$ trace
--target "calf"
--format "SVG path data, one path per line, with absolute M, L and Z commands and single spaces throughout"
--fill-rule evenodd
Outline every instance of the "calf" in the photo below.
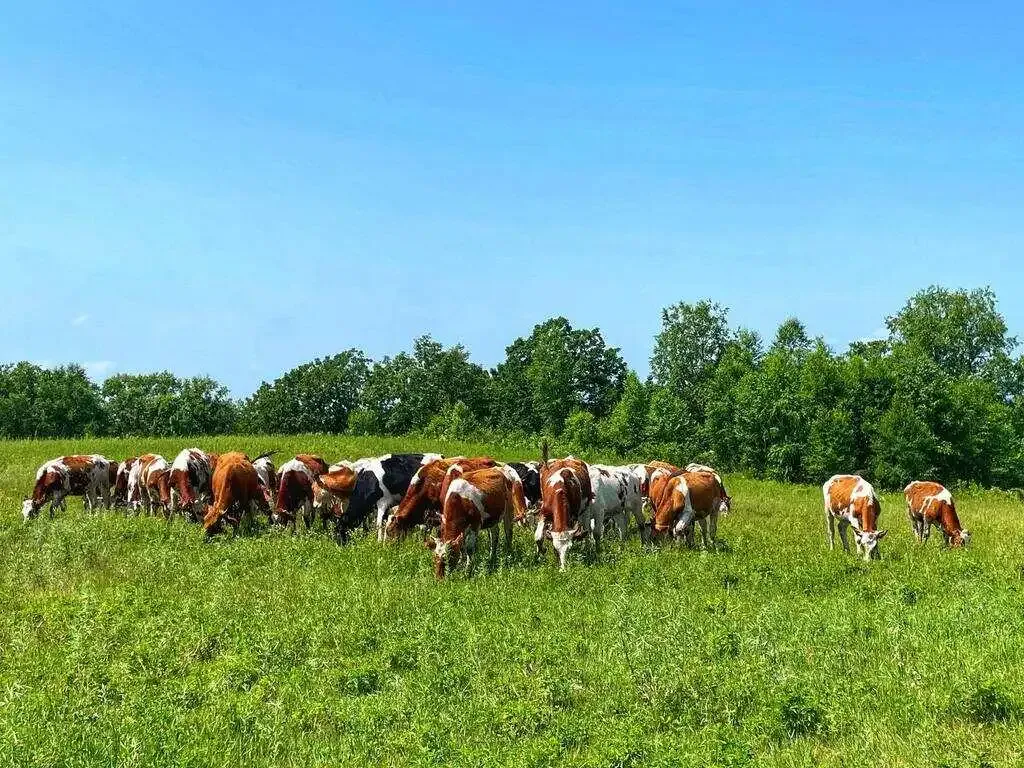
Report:
M 461 457 L 437 459 L 421 465 L 411 479 L 407 490 L 396 510 L 389 518 L 385 527 L 385 540 L 402 537 L 416 525 L 426 524 L 432 527 L 440 522 L 440 510 L 442 502 L 442 488 L 449 473 L 454 467 L 461 473 L 497 466 L 497 462 L 488 456 L 469 459 Z
M 407 491 L 412 478 L 421 466 L 442 457 L 438 454 L 388 454 L 365 462 L 359 471 L 348 506 L 336 525 L 336 532 L 340 540 L 347 539 L 348 532 L 357 525 L 365 522 L 371 512 L 375 512 L 378 540 L 383 542 L 386 518 L 390 509 L 400 502 Z
M 214 461 L 211 455 L 197 448 L 191 448 L 180 451 L 171 464 L 168 479 L 170 491 L 170 511 L 172 515 L 180 509 L 183 515 L 194 522 L 200 519 L 202 505 L 212 500 L 212 480 Z
M 936 525 L 942 529 L 947 544 L 952 547 L 963 547 L 969 543 L 971 536 L 969 531 L 962 528 L 951 493 L 939 483 L 924 481 L 914 481 L 904 489 L 908 515 L 915 537 L 920 544 L 926 542 L 930 535 L 931 526 Z
M 271 458 L 276 451 L 272 451 L 260 455 L 257 459 L 252 462 L 258 477 L 260 487 L 264 495 L 265 500 L 273 507 L 276 503 L 276 494 L 277 484 L 276 479 L 277 473 L 272 458 Z
M 70 495 L 82 496 L 86 509 L 96 511 L 100 505 L 110 509 L 110 461 L 101 455 L 74 455 L 54 459 L 43 464 L 37 471 L 32 496 L 23 501 L 22 511 L 25 522 L 38 515 L 41 508 L 49 501 L 49 516 L 52 520 L 56 507 L 66 511 L 66 497 Z
M 599 545 L 600 538 L 606 521 L 610 520 L 614 522 L 622 539 L 626 539 L 629 517 L 634 518 L 643 538 L 645 526 L 643 511 L 643 488 L 647 473 L 628 466 L 608 466 L 591 464 L 589 471 L 594 500 L 589 509 L 592 536 L 595 536 L 595 544 Z
M 550 538 L 559 560 L 560 570 L 565 570 L 567 554 L 574 541 L 584 535 L 582 523 L 583 515 L 593 500 L 591 481 L 588 467 L 584 462 L 571 458 L 543 461 L 540 472 L 542 497 L 535 534 L 535 540 L 538 556 L 543 555 L 543 542 L 545 537 Z
M 433 551 L 435 574 L 439 580 L 444 577 L 447 564 L 462 559 L 471 562 L 480 530 L 490 530 L 490 561 L 493 567 L 498 552 L 498 533 L 495 526 L 503 524 L 506 554 L 512 551 L 512 517 L 525 515 L 525 501 L 522 484 L 515 472 L 502 467 L 492 467 L 456 474 L 448 484 L 443 500 L 439 538 L 429 537 L 425 542 L 426 547 Z
M 836 475 L 829 479 L 823 486 L 827 534 L 830 549 L 834 549 L 835 526 L 838 520 L 840 537 L 845 551 L 850 552 L 846 530 L 853 526 L 855 543 L 858 554 L 863 554 L 865 561 L 882 558 L 878 544 L 887 534 L 886 530 L 877 531 L 877 522 L 881 512 L 880 503 L 871 484 L 858 475 Z
M 692 545 L 692 526 L 695 521 L 700 528 L 705 549 L 712 549 L 716 544 L 718 517 L 728 511 L 731 500 L 716 474 L 707 472 L 689 472 L 682 470 L 669 474 L 656 473 L 651 482 L 650 497 L 654 512 L 651 528 L 652 538 L 670 534 L 676 538 L 685 537 Z
M 257 474 L 253 465 L 244 454 L 235 452 L 221 455 L 218 459 L 211 483 L 213 492 L 213 504 L 207 506 L 203 521 L 204 534 L 207 539 L 222 530 L 225 522 L 232 526 L 232 535 L 236 535 L 241 524 L 247 516 L 251 519 L 257 508 L 269 514 L 269 507 L 260 488 Z

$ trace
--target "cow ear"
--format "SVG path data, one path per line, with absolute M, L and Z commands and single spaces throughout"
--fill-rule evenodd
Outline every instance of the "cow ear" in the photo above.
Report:
M 877 540 L 881 540 L 883 538 L 888 534 L 888 530 L 884 528 L 884 530 L 878 532 L 878 534 L 876 538 Z

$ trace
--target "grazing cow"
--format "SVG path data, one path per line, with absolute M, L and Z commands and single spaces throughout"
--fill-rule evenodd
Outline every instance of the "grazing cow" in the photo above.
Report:
M 512 538 L 512 518 L 525 515 L 525 501 L 522 484 L 515 472 L 504 467 L 490 467 L 452 475 L 443 499 L 439 538 L 428 537 L 424 545 L 433 551 L 435 574 L 438 579 L 444 578 L 447 563 L 456 564 L 461 558 L 471 563 L 480 530 L 488 530 L 490 538 L 490 562 L 492 566 L 496 562 L 499 535 L 496 527 L 500 521 L 504 529 L 506 554 L 511 552 Z
M 907 504 L 908 517 L 917 541 L 922 544 L 928 540 L 931 526 L 936 525 L 942 529 L 946 543 L 952 547 L 962 547 L 969 543 L 971 536 L 970 532 L 961 526 L 951 493 L 944 487 L 938 483 L 926 481 L 914 481 L 907 486 L 904 491 Z
M 651 526 L 652 538 L 670 534 L 676 538 L 685 537 L 692 545 L 692 526 L 695 521 L 700 527 L 705 549 L 712 549 L 716 543 L 718 518 L 729 510 L 731 501 L 717 475 L 709 472 L 689 472 L 681 470 L 667 475 L 657 472 L 651 481 L 650 498 L 655 513 Z
M 525 498 L 529 509 L 535 509 L 539 506 L 541 498 L 540 473 L 539 470 L 540 464 L 534 460 L 529 462 L 514 462 L 507 464 L 516 471 L 523 485 Z
M 148 506 L 148 494 L 144 492 L 143 473 L 146 466 L 154 461 L 163 458 L 156 454 L 143 454 L 132 463 L 128 471 L 127 488 L 126 494 L 128 506 L 138 512 L 144 504 Z
M 310 454 L 300 454 L 295 457 L 295 460 L 299 461 L 307 466 L 314 476 L 327 473 L 330 469 L 326 461 L 318 455 Z
M 622 540 L 626 538 L 630 516 L 635 520 L 643 539 L 645 526 L 643 511 L 643 489 L 647 473 L 629 466 L 611 466 L 590 464 L 589 471 L 594 500 L 587 513 L 590 519 L 591 534 L 595 537 L 595 545 L 599 545 L 605 522 L 611 519 L 615 524 Z
M 161 456 L 155 455 L 150 461 L 144 462 L 140 473 L 141 501 L 150 513 L 154 512 L 157 508 L 162 508 L 168 515 L 171 501 L 170 492 L 170 464 Z
M 585 534 L 582 524 L 583 516 L 593 499 L 590 475 L 587 465 L 583 462 L 571 457 L 559 460 L 547 460 L 545 450 L 545 459 L 542 463 L 540 472 L 542 497 L 535 534 L 535 540 L 538 556 L 543 555 L 543 542 L 545 537 L 550 538 L 559 560 L 560 570 L 565 570 L 567 554 L 574 541 Z
M 52 520 L 56 507 L 66 511 L 66 497 L 70 495 L 82 496 L 86 509 L 96 511 L 100 505 L 110 509 L 110 461 L 101 455 L 74 455 L 54 459 L 43 464 L 37 471 L 32 496 L 23 501 L 22 511 L 25 522 L 38 515 L 41 508 L 49 501 L 49 516 Z
M 260 455 L 257 459 L 252 462 L 257 475 L 261 489 L 267 502 L 273 507 L 276 503 L 276 496 L 277 484 L 276 480 L 277 474 L 272 458 L 276 451 L 272 451 Z
M 113 488 L 113 503 L 117 505 L 128 506 L 128 493 L 129 475 L 133 467 L 138 461 L 138 457 L 130 457 L 119 463 L 116 470 L 116 479 Z
M 386 455 L 366 461 L 358 473 L 355 486 L 346 509 L 336 523 L 336 532 L 339 540 L 344 541 L 355 526 L 365 522 L 371 512 L 375 512 L 378 541 L 384 540 L 386 518 L 390 509 L 399 503 L 407 491 L 412 478 L 421 466 L 443 457 L 438 454 L 386 454 Z
M 410 482 L 407 490 L 396 510 L 389 518 L 385 527 L 385 540 L 397 538 L 403 536 L 416 525 L 425 524 L 432 527 L 440 523 L 440 510 L 443 498 L 442 487 L 451 469 L 455 469 L 460 473 L 497 466 L 497 462 L 488 456 L 468 459 L 462 456 L 433 460 L 418 467 Z
M 180 508 L 183 515 L 194 522 L 201 518 L 201 508 L 212 499 L 212 478 L 215 458 L 198 448 L 189 448 L 181 451 L 171 464 L 168 479 L 170 490 L 170 514 L 175 514 Z
M 313 484 L 313 502 L 314 512 L 319 509 L 322 526 L 326 529 L 329 520 L 335 520 L 336 526 L 343 517 L 346 506 L 355 488 L 358 472 L 347 466 L 332 465 L 328 472 L 316 477 Z
M 858 554 L 863 554 L 864 560 L 881 559 L 878 543 L 887 534 L 887 530 L 877 530 L 877 524 L 881 511 L 881 505 L 871 484 L 858 475 L 835 475 L 823 485 L 823 491 L 829 549 L 834 549 L 835 527 L 838 520 L 840 537 L 845 551 L 850 552 L 846 529 L 852 526 L 854 530 L 854 539 Z
M 257 474 L 253 465 L 243 453 L 233 452 L 220 455 L 212 478 L 213 504 L 207 506 L 203 521 L 204 535 L 208 538 L 222 530 L 225 522 L 232 526 L 232 535 L 236 535 L 246 515 L 252 518 L 258 508 L 269 515 L 270 509 L 260 488 Z
M 314 499 L 313 486 L 317 473 L 311 467 L 309 462 L 297 457 L 282 465 L 278 472 L 278 487 L 276 501 L 271 519 L 272 523 L 282 525 L 290 525 L 296 531 L 298 514 L 301 510 L 307 531 L 312 527 L 314 511 L 313 506 Z M 324 464 L 325 473 L 327 468 Z

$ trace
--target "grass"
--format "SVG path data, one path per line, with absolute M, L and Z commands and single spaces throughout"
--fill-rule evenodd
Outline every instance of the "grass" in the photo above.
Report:
M 1024 761 L 1024 551 L 1019 500 L 999 493 L 960 494 L 958 507 L 975 538 L 967 552 L 915 546 L 898 496 L 883 497 L 883 560 L 869 565 L 826 549 L 819 489 L 727 477 L 735 511 L 721 523 L 722 551 L 644 550 L 636 539 L 610 543 L 600 562 L 575 549 L 569 572 L 559 574 L 551 557 L 535 565 L 527 531 L 517 530 L 515 555 L 494 572 L 434 581 L 427 552 L 413 540 L 386 549 L 365 538 L 341 548 L 328 536 L 276 533 L 204 544 L 196 527 L 110 513 L 90 517 L 74 499 L 67 514 L 22 525 L 19 506 L 41 461 L 66 452 L 99 452 L 118 458 L 152 448 L 169 456 L 185 445 L 179 441 L 0 442 L 0 763 L 15 765 L 226 765 L 805 766 L 1011 766 Z M 512 456 L 495 447 L 313 437 L 200 439 L 202 448 L 318 452 L 332 460 L 406 448 Z

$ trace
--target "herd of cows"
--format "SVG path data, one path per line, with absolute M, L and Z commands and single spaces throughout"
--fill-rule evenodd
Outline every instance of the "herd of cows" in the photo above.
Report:
M 705 548 L 714 548 L 719 517 L 730 512 L 731 499 L 718 472 L 704 465 L 690 464 L 682 469 L 662 461 L 621 466 L 590 464 L 576 458 L 548 459 L 546 445 L 542 461 L 504 464 L 489 457 L 444 457 L 439 454 L 392 454 L 329 465 L 319 456 L 303 453 L 275 468 L 272 451 L 253 460 L 242 452 L 211 454 L 196 448 L 183 449 L 172 462 L 154 453 L 115 462 L 99 455 L 64 456 L 44 463 L 38 470 L 32 496 L 24 500 L 22 512 L 27 523 L 48 503 L 51 519 L 69 495 L 81 495 L 88 510 L 121 506 L 137 512 L 161 512 L 169 519 L 177 514 L 202 526 L 208 538 L 221 532 L 227 524 L 235 535 L 244 522 L 262 513 L 272 525 L 313 528 L 317 521 L 344 543 L 355 528 L 374 525 L 379 542 L 399 539 L 415 528 L 426 529 L 425 545 L 433 552 L 435 573 L 440 579 L 448 568 L 471 559 L 481 531 L 488 530 L 491 562 L 497 557 L 500 525 L 509 552 L 515 523 L 532 527 L 539 557 L 549 539 L 563 570 L 572 545 L 586 536 L 599 550 L 606 523 L 613 523 L 624 539 L 632 518 L 643 541 L 678 538 L 694 546 L 694 526 L 699 527 Z M 852 528 L 856 551 L 867 560 L 880 558 L 879 542 L 888 532 L 877 528 L 881 507 L 872 485 L 858 475 L 835 475 L 823 487 L 828 543 L 833 550 L 836 525 L 845 551 L 849 552 L 848 532 Z M 966 546 L 971 536 L 961 525 L 950 492 L 935 482 L 915 481 L 905 488 L 908 517 L 918 542 L 927 541 L 932 525 L 940 528 L 949 546 Z

